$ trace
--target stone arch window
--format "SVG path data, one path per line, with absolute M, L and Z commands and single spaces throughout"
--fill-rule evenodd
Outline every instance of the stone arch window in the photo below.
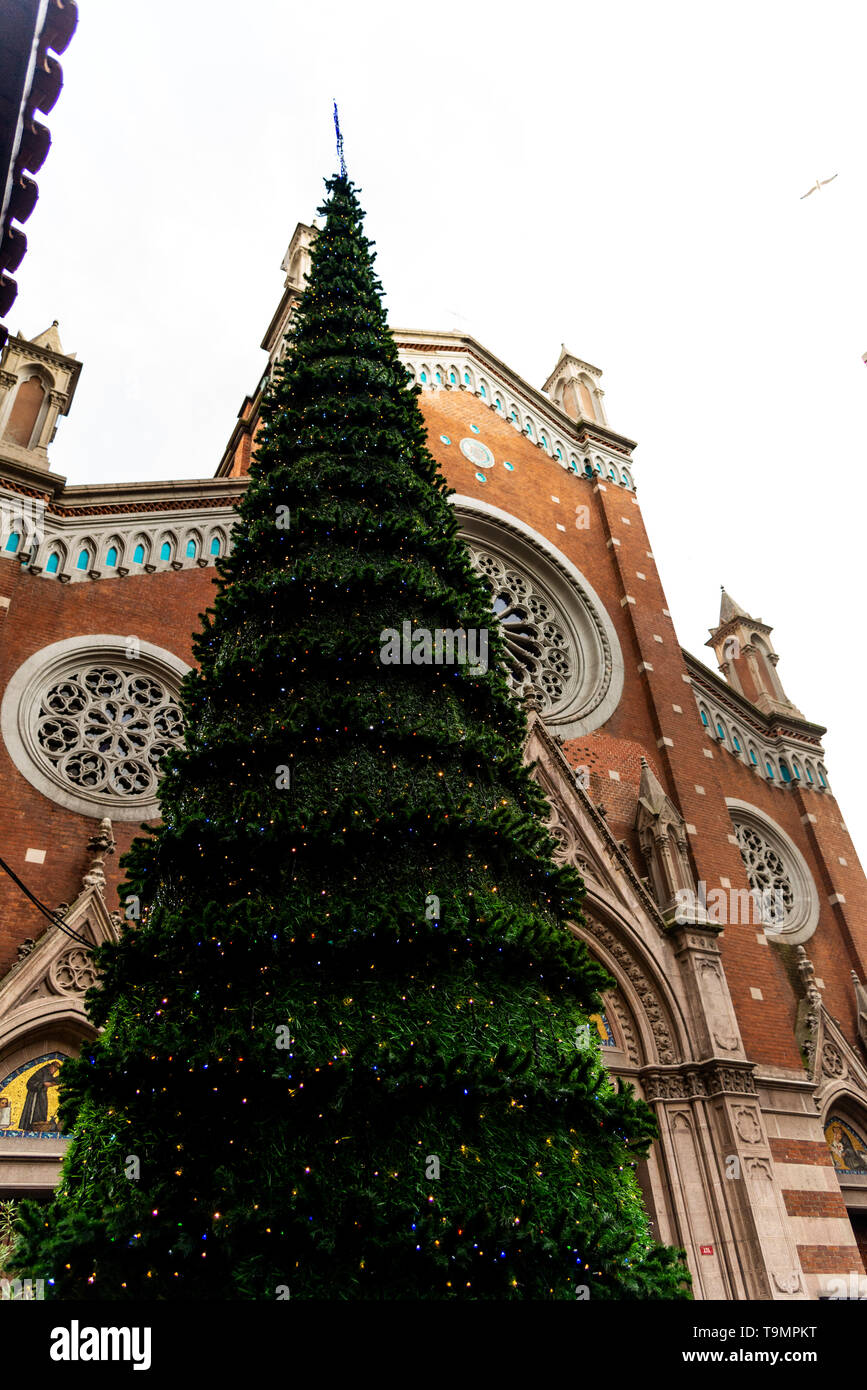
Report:
M 213 557 L 218 557 L 225 553 L 227 544 L 226 536 L 222 528 L 218 527 L 211 532 L 208 548 L 209 555 Z
M 13 554 L 17 552 L 21 541 L 21 533 L 14 530 L 10 532 L 4 547 L 5 551 Z
M 86 816 L 142 821 L 159 815 L 156 795 L 163 757 L 183 739 L 178 699 L 180 683 L 188 668 L 172 653 L 139 639 L 132 655 L 129 637 L 105 634 L 57 642 L 31 656 L 11 678 L 0 708 L 0 725 L 9 753 L 21 773 L 34 787 L 55 802 Z
M 486 384 L 482 379 L 479 386 L 479 393 L 482 399 L 486 399 L 488 394 Z
M 24 373 L 19 382 L 4 433 L 6 440 L 26 450 L 38 442 L 38 426 L 41 422 L 53 380 L 34 366 L 24 368 Z
M 727 742 L 727 734 L 725 726 L 721 719 L 717 717 L 716 722 L 716 732 L 720 742 L 725 743 Z
M 820 763 L 818 767 L 818 772 L 820 783 L 823 789 L 827 789 L 828 785 L 825 771 L 822 765 Z
M 89 569 L 91 565 L 91 552 L 85 544 L 79 551 L 76 560 L 75 569 L 81 571 L 85 571 Z
M 430 368 L 425 364 L 422 365 L 419 375 L 419 380 L 422 385 L 426 385 L 430 380 Z
M 750 746 L 749 751 L 749 758 L 751 763 L 754 767 L 758 767 L 758 761 L 756 752 L 754 747 Z
M 805 768 L 807 781 L 809 785 L 814 785 L 814 777 L 811 763 L 809 761 L 805 761 Z
M 527 417 L 525 421 L 524 433 L 532 440 L 534 439 L 534 433 L 532 421 Z
M 547 436 L 543 431 L 540 435 L 540 442 L 545 449 L 547 450 L 549 447 Z
M 781 779 L 784 783 L 790 783 L 792 780 L 791 772 L 785 759 L 781 758 L 779 764 Z
M 46 573 L 51 574 L 57 573 L 60 561 L 60 553 L 55 549 L 48 557 L 46 565 Z
M 116 535 L 108 537 L 106 545 L 103 564 L 105 569 L 116 569 L 122 562 L 122 558 L 124 551 L 124 545 L 122 539 Z
M 164 564 L 173 562 L 176 558 L 179 550 L 178 541 L 178 537 L 172 532 L 165 532 L 160 539 L 159 546 L 159 561 Z
M 797 781 L 801 780 L 801 773 L 799 765 L 796 759 L 792 758 L 792 770 L 794 779 Z
M 499 395 L 495 395 L 493 403 L 498 412 L 503 412 L 503 405 L 501 397 Z
M 202 555 L 202 537 L 197 529 L 193 529 L 186 533 L 183 549 L 184 559 L 195 561 Z
M 152 540 L 146 533 L 139 533 L 132 543 L 133 547 L 132 556 L 132 563 L 143 566 L 147 565 L 151 560 Z
M 471 370 L 467 367 L 465 367 L 463 373 L 463 382 L 465 386 L 472 388 L 473 382 Z
M 591 384 L 586 377 L 582 376 L 578 378 L 578 389 L 581 406 L 581 412 L 590 419 L 595 421 L 597 417 L 595 406 L 595 391 Z
M 699 711 L 702 724 L 706 728 L 710 728 L 710 723 L 708 714 L 705 708 L 700 706 Z
M 741 754 L 743 751 L 740 736 L 738 731 L 733 731 L 732 736 L 732 745 L 736 753 Z
M 774 910 L 773 926 L 765 929 L 771 937 L 791 945 L 801 944 L 814 933 L 819 917 L 819 899 L 815 883 L 802 853 L 786 833 L 757 807 L 732 798 L 726 799 L 750 887 L 767 898 Z
M 775 669 L 775 664 L 771 657 L 770 649 L 764 639 L 758 633 L 751 633 L 750 644 L 754 647 L 760 662 L 760 666 L 766 677 L 766 688 L 771 696 L 780 701 L 785 701 L 785 695 Z
M 616 633 L 598 595 L 569 561 L 528 527 L 510 518 L 505 526 L 496 518 L 507 515 L 485 504 L 462 499 L 458 516 L 474 567 L 490 586 L 492 607 L 499 620 L 506 647 L 507 677 L 515 692 L 532 691 L 548 726 L 568 737 L 600 727 L 618 705 L 623 685 L 623 661 Z

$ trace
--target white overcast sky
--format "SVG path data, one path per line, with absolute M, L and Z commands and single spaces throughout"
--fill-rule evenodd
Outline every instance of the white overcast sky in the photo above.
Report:
M 848 825 L 867 860 L 866 752 L 863 732 L 865 453 L 867 310 L 863 272 L 867 206 L 864 148 L 864 73 L 867 15 L 863 4 L 731 0 L 725 5 L 618 0 L 540 6 L 479 0 L 447 5 L 315 0 L 79 0 L 80 25 L 63 59 L 64 91 L 48 119 L 53 135 L 9 326 L 31 336 L 59 318 L 63 343 L 85 361 L 76 401 L 52 448 L 52 466 L 73 482 L 212 476 L 243 398 L 255 385 L 266 361 L 258 346 L 282 290 L 281 259 L 297 221 L 311 221 L 335 162 L 330 99 L 339 99 L 349 171 L 361 190 L 393 326 L 467 330 L 537 387 L 555 364 L 561 344 L 603 369 L 610 424 L 639 441 L 634 470 L 645 519 L 681 642 L 705 661 L 721 583 L 755 616 L 773 624 L 782 684 L 807 717 L 826 724 L 829 775 Z M 836 181 L 802 201 L 813 181 L 837 173 Z

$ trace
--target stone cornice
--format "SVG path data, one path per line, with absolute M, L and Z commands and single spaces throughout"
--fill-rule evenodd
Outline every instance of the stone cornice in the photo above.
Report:
M 191 480 L 79 485 L 65 489 L 63 496 L 48 509 L 55 514 L 72 518 L 86 516 L 172 510 L 199 509 L 222 505 L 228 507 L 237 505 L 247 485 L 247 478 L 207 478 Z
M 0 455 L 0 485 L 7 484 L 13 487 L 17 484 L 24 484 L 24 488 L 32 488 L 44 497 L 59 496 L 65 489 L 67 480 L 64 476 L 51 472 L 48 466 L 42 467 L 33 464 L 31 452 L 17 449 L 6 440 L 3 443 Z
M 711 630 L 711 635 L 704 645 L 710 647 L 716 646 L 720 639 L 742 628 L 748 628 L 769 635 L 773 630 L 772 626 L 751 617 L 736 614 L 726 622 Z

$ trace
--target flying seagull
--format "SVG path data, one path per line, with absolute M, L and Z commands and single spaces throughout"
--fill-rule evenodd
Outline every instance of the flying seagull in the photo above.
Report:
M 815 184 L 801 197 L 800 201 L 811 195 L 811 194 L 832 181 L 837 177 L 836 173 L 829 178 L 829 179 L 821 181 L 817 179 Z

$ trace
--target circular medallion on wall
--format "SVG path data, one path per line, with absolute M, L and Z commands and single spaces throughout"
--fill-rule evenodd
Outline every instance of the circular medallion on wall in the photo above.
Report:
M 495 462 L 494 456 L 490 449 L 478 440 L 466 437 L 460 441 L 460 448 L 465 457 L 475 466 L 483 468 L 489 468 L 494 466 Z
M 141 821 L 159 817 L 157 794 L 162 759 L 184 737 L 178 699 L 181 680 L 189 668 L 172 653 L 136 638 L 102 634 L 75 638 L 50 645 L 28 659 L 11 678 L 0 708 L 0 725 L 8 751 L 22 775 L 43 794 L 67 808 L 94 817 Z

